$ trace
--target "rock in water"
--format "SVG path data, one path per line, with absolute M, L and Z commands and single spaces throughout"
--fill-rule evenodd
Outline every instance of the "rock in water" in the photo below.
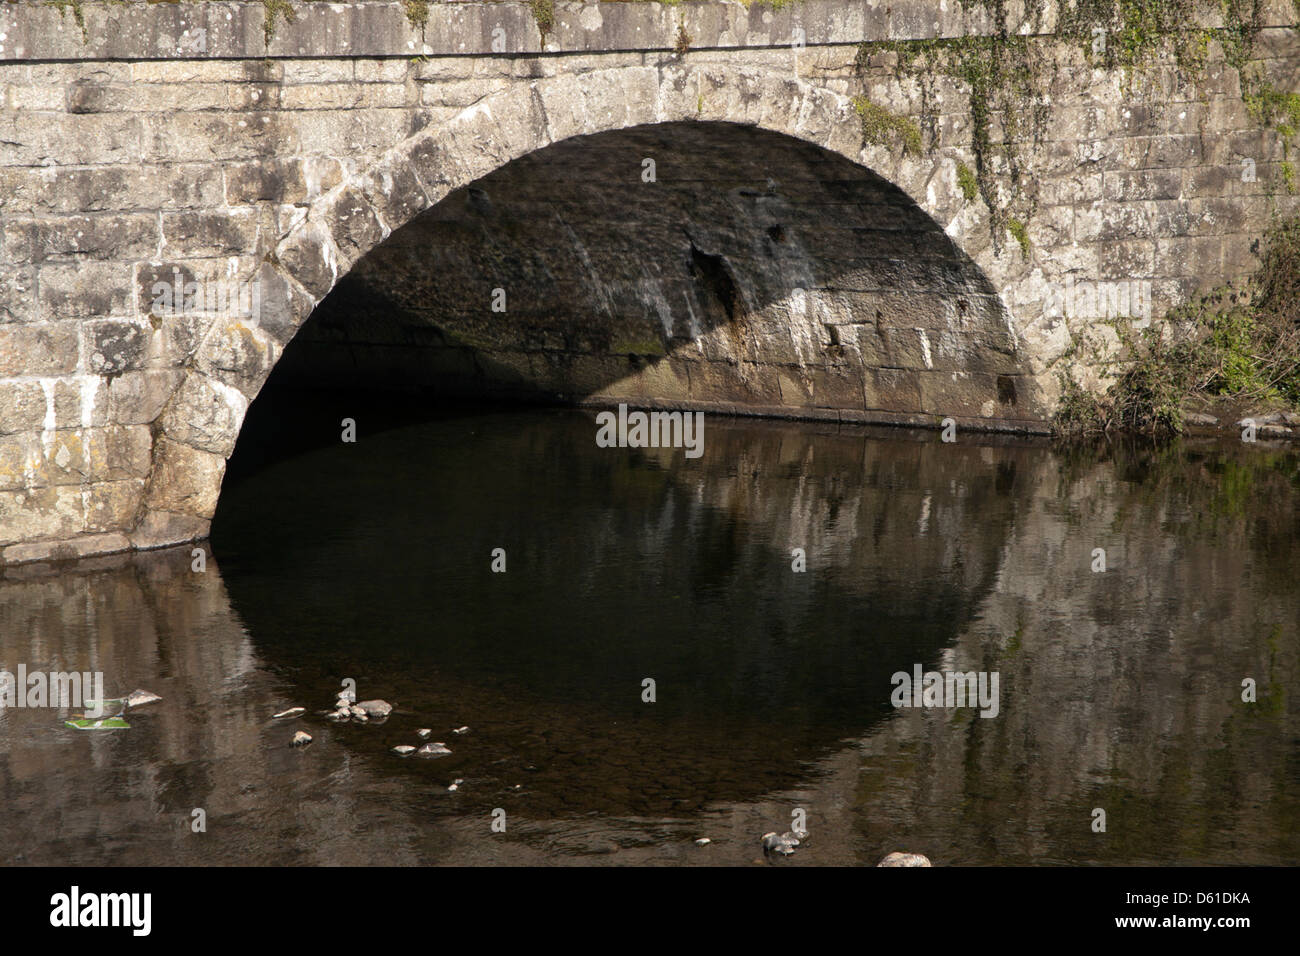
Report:
M 286 719 L 299 716 L 305 712 L 305 707 L 293 707 L 273 715 L 273 719 Z
M 762 837 L 762 844 L 765 853 L 775 853 L 786 856 L 790 856 L 801 841 L 792 833 L 788 831 L 778 836 L 775 832 L 769 832 Z
M 468 732 L 470 728 L 467 726 L 463 726 L 453 730 L 453 733 L 460 735 Z
M 369 718 L 382 718 L 386 717 L 391 713 L 393 709 L 392 705 L 385 700 L 373 700 L 363 701 L 356 705 L 356 708 L 360 708 Z
M 392 748 L 394 753 L 400 756 L 408 756 L 416 750 L 415 746 L 407 745 L 398 745 Z
M 417 735 L 420 739 L 426 739 L 431 736 L 432 730 L 427 728 L 421 728 L 416 731 Z
M 162 698 L 158 695 L 152 693 L 141 689 L 137 689 L 124 699 L 125 706 L 128 708 L 139 707 L 148 704 L 160 701 Z
M 925 856 L 920 854 L 897 852 L 891 852 L 878 863 L 876 867 L 932 867 L 931 861 Z
M 291 746 L 300 747 L 305 746 L 311 743 L 313 739 L 310 734 L 302 731 L 297 731 L 290 742 Z
M 442 742 L 434 742 L 423 746 L 418 750 L 418 755 L 424 757 L 435 757 L 449 754 L 453 752 Z
M 708 838 L 699 838 L 694 841 L 697 846 L 705 846 L 710 844 L 711 840 Z

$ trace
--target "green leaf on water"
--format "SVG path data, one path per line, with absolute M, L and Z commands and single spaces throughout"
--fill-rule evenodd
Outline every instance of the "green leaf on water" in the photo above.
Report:
M 129 722 L 119 716 L 101 718 L 86 718 L 70 719 L 65 721 L 65 725 L 72 728 L 82 730 L 105 730 L 130 728 Z

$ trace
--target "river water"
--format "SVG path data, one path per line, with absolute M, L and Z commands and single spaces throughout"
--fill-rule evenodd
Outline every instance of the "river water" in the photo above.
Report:
M 1300 456 L 1266 443 L 1063 449 L 1038 441 L 817 425 L 706 418 L 704 456 L 688 460 L 680 449 L 597 448 L 594 412 L 447 408 L 429 414 L 315 396 L 306 402 L 270 396 L 256 404 L 227 478 L 202 573 L 187 548 L 52 567 L 9 568 L 0 579 L 0 669 L 102 671 L 110 696 L 145 687 L 164 701 L 128 713 L 129 729 L 85 733 L 63 726 L 68 710 L 0 710 L 0 862 L 37 864 L 765 864 L 759 837 L 806 820 L 807 839 L 782 865 L 870 865 L 894 849 L 928 854 L 936 864 L 1300 863 L 1300 718 L 1293 689 L 1300 674 Z M 892 706 L 896 672 L 996 672 L 998 709 Z M 322 716 L 345 679 L 397 708 L 384 723 L 332 724 Z M 394 755 L 423 727 L 453 752 L 436 760 Z M 356 418 L 358 441 L 339 441 L 341 416 Z M 298 720 L 270 719 L 290 705 L 308 709 Z M 296 729 L 315 738 L 305 749 L 288 746 Z M 492 571 L 494 549 L 505 550 L 506 571 Z

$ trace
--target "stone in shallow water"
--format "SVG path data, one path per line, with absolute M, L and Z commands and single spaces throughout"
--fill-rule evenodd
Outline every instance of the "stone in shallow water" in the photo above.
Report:
M 273 715 L 273 719 L 286 719 L 296 717 L 301 715 L 306 712 L 304 707 L 292 707 Z
M 891 852 L 878 863 L 876 867 L 932 867 L 931 861 L 925 856 L 920 854 L 897 852 Z
M 453 781 L 453 783 L 448 787 L 448 791 L 458 791 L 460 784 L 464 783 L 463 778 L 458 778 Z
M 694 841 L 697 846 L 705 846 L 710 844 L 711 840 L 708 838 L 699 838 Z
M 136 689 L 124 699 L 125 705 L 129 708 L 142 706 L 151 703 L 157 702 L 163 700 L 160 696 L 141 689 Z
M 313 739 L 310 734 L 302 731 L 298 731 L 294 735 L 290 743 L 291 746 L 300 747 L 311 743 Z
M 431 729 L 425 728 L 421 728 L 416 731 L 417 735 L 421 739 L 427 739 L 432 733 Z
M 353 708 L 354 712 L 358 708 L 364 712 L 368 717 L 375 718 L 387 717 L 391 713 L 393 709 L 392 705 L 385 701 L 377 699 L 375 700 L 362 701 Z
M 434 742 L 423 746 L 418 750 L 418 755 L 424 757 L 434 757 L 446 755 L 452 752 L 443 742 Z
M 400 756 L 408 756 L 416 750 L 415 746 L 407 745 L 398 745 L 392 748 L 394 753 Z
M 792 833 L 788 831 L 778 836 L 775 832 L 769 832 L 762 837 L 763 850 L 767 853 L 775 853 L 786 856 L 790 856 L 801 841 Z
M 453 733 L 458 734 L 463 734 L 468 732 L 470 728 L 467 726 L 463 726 L 453 730 Z

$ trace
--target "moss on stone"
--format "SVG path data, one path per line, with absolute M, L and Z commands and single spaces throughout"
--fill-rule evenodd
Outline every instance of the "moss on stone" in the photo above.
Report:
M 675 51 L 678 56 L 682 56 L 689 50 L 693 37 L 685 31 L 684 24 L 679 23 L 677 33 L 675 45 Z
M 857 96 L 851 101 L 860 118 L 863 139 L 868 143 L 887 146 L 901 145 L 905 153 L 919 155 L 922 148 L 922 138 L 921 131 L 917 124 L 907 117 L 898 116 L 864 96 Z
M 1028 235 L 1027 226 L 1019 220 L 1013 217 L 1009 217 L 1006 224 L 1006 228 L 1017 242 L 1021 249 L 1023 256 L 1028 259 L 1031 247 Z
M 402 0 L 404 9 L 408 20 L 413 26 L 422 29 L 427 25 L 429 14 L 429 7 L 428 0 Z
M 1243 99 L 1249 112 L 1261 125 L 1274 131 L 1279 138 L 1283 149 L 1283 160 L 1280 166 L 1284 186 L 1289 194 L 1295 194 L 1295 173 L 1290 151 L 1300 127 L 1300 94 L 1280 90 L 1265 80 L 1258 80 L 1243 92 Z
M 71 9 L 75 22 L 82 32 L 83 42 L 88 40 L 87 28 L 85 23 L 83 10 L 80 0 L 46 0 L 46 5 L 58 9 L 62 18 L 67 10 Z
M 907 41 L 886 41 L 863 44 L 859 49 L 859 66 L 865 65 L 875 52 L 889 52 L 896 56 L 895 78 L 916 80 L 922 93 L 921 114 L 933 140 L 937 139 L 936 80 L 943 75 L 958 81 L 966 88 L 971 126 L 971 148 L 975 164 L 971 174 L 977 191 L 991 212 L 991 231 L 996 248 L 1012 214 L 1024 222 L 1033 215 L 1035 204 L 1020 190 L 1025 175 L 1018 141 L 1026 134 L 1036 143 L 1046 129 L 1047 111 L 1038 51 L 1027 38 L 1011 34 L 1001 3 L 997 4 L 998 30 L 994 35 Z M 994 175 L 994 155 L 1001 157 L 1007 174 L 1003 189 Z M 996 119 L 1004 135 L 995 144 L 992 130 Z M 961 187 L 971 201 L 967 184 Z
M 275 35 L 277 24 L 277 16 L 282 16 L 287 23 L 294 23 L 296 16 L 288 0 L 262 0 L 264 8 L 264 42 L 268 47 Z
M 529 6 L 539 30 L 542 44 L 545 45 L 546 39 L 554 29 L 556 21 L 555 19 L 554 0 L 528 0 Z
M 990 211 L 994 248 L 1012 220 L 1027 223 L 1036 210 L 1021 149 L 1025 141 L 1040 142 L 1049 117 L 1050 99 L 1043 66 L 1050 57 L 1052 42 L 1078 44 L 1090 63 L 1108 69 L 1123 69 L 1130 89 L 1134 76 L 1150 65 L 1171 56 L 1184 76 L 1196 83 L 1203 76 L 1211 40 L 1221 43 L 1226 61 L 1241 73 L 1243 90 L 1253 90 L 1264 82 L 1248 75 L 1246 70 L 1261 23 L 1261 0 L 1218 0 L 1223 26 L 1205 29 L 1197 25 L 1197 0 L 1081 0 L 1057 5 L 1057 21 L 1051 30 L 1044 25 L 1045 0 L 1028 0 L 1016 5 L 1018 19 L 1013 21 L 1008 0 L 972 0 L 966 5 L 990 16 L 994 29 L 988 35 L 897 41 L 870 41 L 859 45 L 857 64 L 863 71 L 878 53 L 895 55 L 894 78 L 915 80 L 921 91 L 921 120 L 932 141 L 937 139 L 936 77 L 947 76 L 967 88 L 975 185 Z M 970 201 L 969 182 L 958 179 L 964 195 Z M 995 142 L 995 123 L 1003 135 Z
M 636 339 L 616 342 L 610 351 L 614 354 L 623 354 L 641 356 L 650 356 L 661 357 L 667 354 L 663 341 L 656 339 Z
M 973 171 L 964 163 L 959 162 L 956 171 L 957 183 L 968 203 L 975 200 L 979 194 L 979 183 Z

